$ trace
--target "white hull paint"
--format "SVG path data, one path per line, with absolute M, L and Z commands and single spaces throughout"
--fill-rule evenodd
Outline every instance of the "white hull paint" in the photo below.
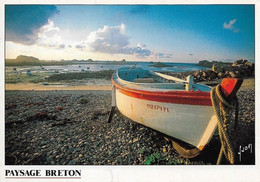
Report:
M 115 100 L 117 107 L 123 115 L 138 123 L 159 131 L 167 135 L 181 140 L 187 143 L 191 144 L 201 150 L 203 149 L 205 145 L 209 142 L 217 126 L 217 119 L 212 107 L 213 106 L 193 105 L 184 104 L 166 103 L 141 99 L 129 96 L 128 96 L 120 92 L 120 89 L 114 87 L 116 96 Z

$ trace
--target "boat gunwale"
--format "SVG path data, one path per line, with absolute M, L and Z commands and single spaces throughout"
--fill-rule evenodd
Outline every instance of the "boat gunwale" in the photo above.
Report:
M 123 94 L 136 98 L 147 100 L 156 101 L 166 103 L 184 104 L 193 105 L 197 105 L 212 106 L 212 103 L 210 97 L 210 92 L 206 92 L 198 90 L 198 91 L 191 90 L 189 91 L 184 90 L 158 91 L 144 90 L 132 88 L 123 85 L 116 81 L 114 77 L 115 77 L 115 72 L 112 76 L 111 80 L 113 85 L 120 90 Z M 116 79 L 120 79 L 123 80 L 117 75 L 118 71 L 116 71 Z
M 186 81 L 184 79 L 183 82 L 175 83 L 170 83 L 172 82 L 167 83 L 167 82 L 164 83 L 160 82 L 150 83 L 134 82 L 125 80 L 119 77 L 121 76 L 118 75 L 118 71 L 116 71 L 116 78 L 121 81 L 125 83 L 126 84 L 140 86 L 145 86 L 151 84 L 158 85 L 165 84 L 163 85 L 168 85 L 177 84 L 185 86 L 184 83 L 185 85 Z M 112 77 L 113 79 L 114 74 Z M 149 72 L 151 72 L 150 70 Z

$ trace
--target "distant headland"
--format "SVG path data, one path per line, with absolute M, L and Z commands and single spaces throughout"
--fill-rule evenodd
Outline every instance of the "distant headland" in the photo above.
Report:
M 61 59 L 63 60 L 57 61 L 52 60 L 50 61 L 44 60 L 40 60 L 37 58 L 32 56 L 20 55 L 15 59 L 5 59 L 5 66 L 46 66 L 59 65 L 63 65 L 82 64 L 94 63 L 98 64 L 99 62 L 100 61 L 95 61 L 91 59 L 83 60 L 85 59 L 77 60 L 79 59 L 67 60 Z M 106 61 L 105 65 L 106 64 L 128 64 L 128 62 L 124 59 L 120 61 Z M 104 64 L 104 63 L 105 62 L 101 63 Z

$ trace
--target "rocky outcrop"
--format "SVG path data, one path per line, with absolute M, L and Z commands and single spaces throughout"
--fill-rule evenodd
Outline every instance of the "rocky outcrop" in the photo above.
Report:
M 219 61 L 212 61 L 212 62 L 205 60 L 201 60 L 203 61 L 198 61 L 200 62 L 196 65 L 200 66 L 210 68 L 214 65 L 217 65 L 219 68 L 219 66 L 223 66 L 232 65 L 232 63 L 225 62 Z
M 239 78 L 254 77 L 255 73 L 255 67 L 254 63 L 249 62 L 246 60 L 238 60 L 233 63 L 223 64 L 222 63 L 218 64 L 219 62 L 217 64 L 213 64 L 210 69 L 199 70 L 191 72 L 176 73 L 172 73 L 170 72 L 166 74 L 168 74 L 185 80 L 188 75 L 192 75 L 194 77 L 194 81 L 196 82 L 205 81 L 212 81 L 228 77 L 237 78 Z M 203 61 L 204 65 L 210 64 L 213 62 Z
M 170 65 L 168 65 L 164 63 L 158 62 L 155 63 L 151 66 L 154 67 L 173 67 Z
M 215 64 L 213 64 L 210 70 L 201 70 L 195 71 L 193 74 L 195 82 L 196 81 L 211 81 L 217 79 L 226 78 L 224 77 L 240 78 L 249 77 L 253 77 L 255 73 L 254 74 L 255 68 L 254 63 L 248 62 L 248 60 L 238 60 L 233 63 L 234 64 L 231 63 L 227 64 L 222 62 L 218 62 Z M 209 65 L 214 62 L 202 61 L 204 62 L 199 62 L 204 64 L 202 65 Z
M 6 59 L 6 66 L 32 66 L 41 65 L 41 61 L 37 58 L 31 56 L 27 56 L 21 55 L 19 56 L 15 59 Z
M 21 61 L 26 62 L 37 62 L 41 61 L 37 58 L 31 56 L 27 56 L 21 55 L 19 56 L 17 56 L 16 60 L 19 61 L 20 61 L 23 62 Z

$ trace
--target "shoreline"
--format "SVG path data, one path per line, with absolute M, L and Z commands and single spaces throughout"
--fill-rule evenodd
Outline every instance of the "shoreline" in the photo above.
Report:
M 112 83 L 110 84 L 105 83 L 104 85 L 99 83 L 100 84 L 87 85 L 89 84 L 83 85 L 82 84 L 76 85 L 68 85 L 65 83 L 61 83 L 57 84 L 43 85 L 39 83 L 20 83 L 14 84 L 6 83 L 5 86 L 5 90 L 22 90 L 26 91 L 31 90 L 45 91 L 49 90 L 111 90 L 112 86 Z M 254 88 L 255 84 L 255 79 L 254 77 L 252 78 L 245 78 L 243 82 L 242 87 Z M 219 80 L 220 81 L 215 81 L 199 82 L 197 83 L 209 85 L 212 83 L 214 85 L 218 84 L 221 81 Z

